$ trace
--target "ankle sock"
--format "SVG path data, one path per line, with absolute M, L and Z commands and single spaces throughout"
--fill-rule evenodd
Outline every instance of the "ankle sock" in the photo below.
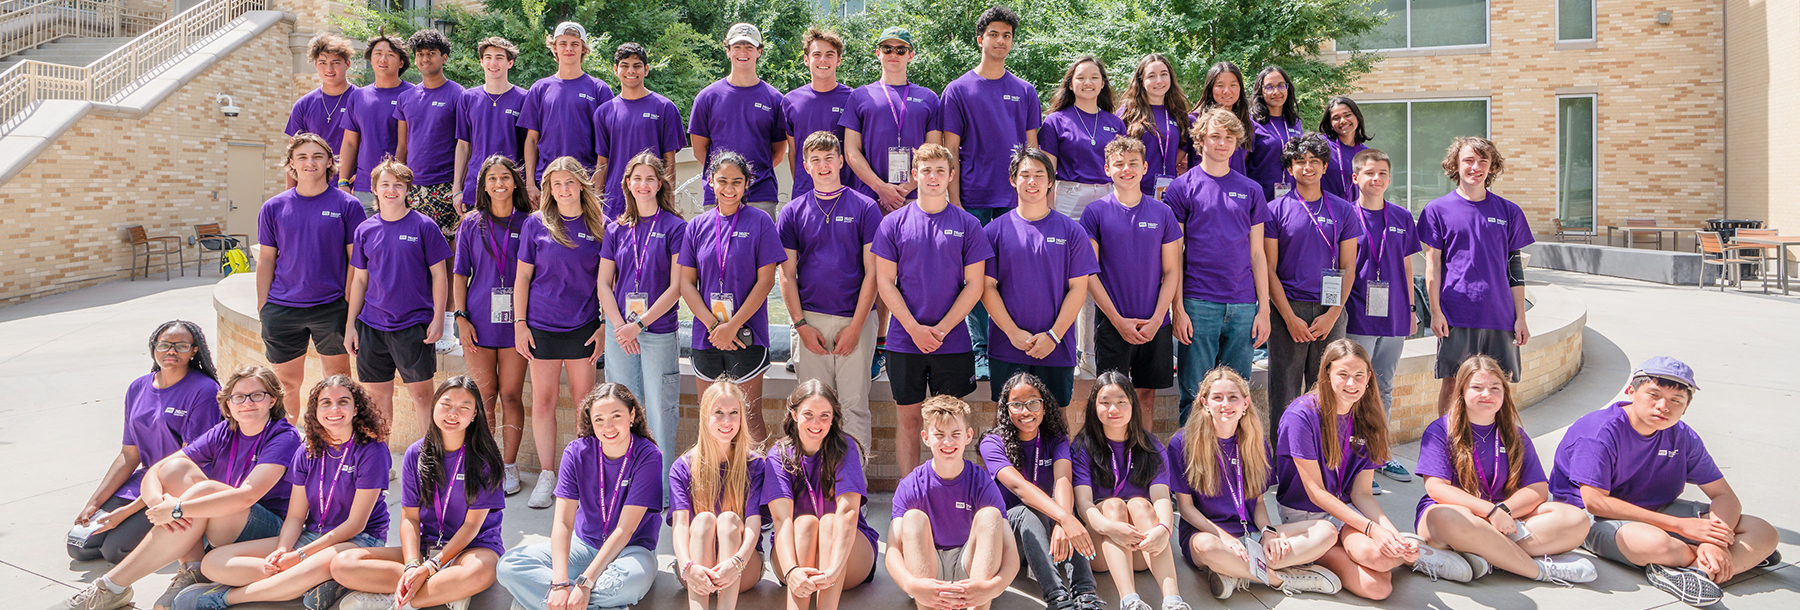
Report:
M 102 576 L 96 583 L 104 587 L 113 594 L 123 593 L 127 587 L 115 584 L 106 577 Z
M 1126 607 L 1133 601 L 1139 600 L 1141 599 L 1140 595 L 1134 593 L 1121 597 L 1119 602 L 1120 608 Z

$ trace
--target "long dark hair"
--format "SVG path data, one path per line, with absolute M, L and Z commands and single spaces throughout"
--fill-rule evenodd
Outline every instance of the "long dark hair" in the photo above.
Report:
M 630 428 L 631 434 L 656 444 L 648 426 L 644 409 L 635 396 L 625 385 L 615 382 L 607 382 L 597 387 L 581 399 L 578 410 L 577 436 L 590 438 L 595 437 L 591 415 L 593 405 L 602 400 L 610 398 L 618 400 L 624 404 L 632 417 Z
M 997 406 L 996 422 L 986 435 L 1001 439 L 1008 460 L 1017 467 L 1022 464 L 1024 456 L 1020 446 L 1019 431 L 1012 421 L 1010 410 L 1006 405 L 1012 391 L 1021 386 L 1032 387 L 1043 401 L 1038 436 L 1040 447 L 1045 446 L 1047 438 L 1067 438 L 1067 425 L 1060 405 L 1046 384 L 1033 374 L 1021 372 L 1015 374 L 1005 382 L 1000 395 L 1002 399 Z
M 1247 92 L 1249 99 L 1249 110 L 1251 118 L 1260 123 L 1268 121 L 1270 116 L 1262 92 L 1262 86 L 1265 79 L 1272 74 L 1279 74 L 1284 80 L 1289 88 L 1287 97 L 1281 108 L 1283 120 L 1300 120 L 1297 108 L 1296 101 L 1298 94 L 1293 80 L 1286 71 L 1278 66 L 1271 65 L 1261 70 L 1257 75 L 1252 85 Z
M 488 218 L 494 217 L 493 211 L 495 204 L 485 188 L 485 179 L 492 168 L 498 167 L 510 174 L 514 183 L 511 198 L 511 203 L 515 214 L 521 217 L 534 211 L 534 207 L 526 191 L 527 184 L 518 165 L 512 160 L 502 155 L 495 154 L 489 157 L 484 161 L 476 178 L 476 192 L 475 208 Z
M 148 342 L 149 348 L 152 355 L 152 373 L 160 372 L 160 365 L 155 362 L 155 344 L 160 340 L 160 336 L 172 329 L 179 328 L 189 333 L 192 339 L 193 350 L 188 365 L 190 371 L 196 371 L 216 381 L 219 379 L 206 338 L 202 330 L 196 323 L 177 319 L 160 324 L 151 335 Z
M 1243 74 L 1240 68 L 1230 61 L 1221 61 L 1210 67 L 1203 83 L 1198 111 L 1202 113 L 1214 107 L 1225 108 L 1238 118 L 1246 130 L 1250 129 L 1251 121 L 1249 111 L 1249 94 L 1245 87 Z M 1225 77 L 1234 78 L 1241 88 L 1238 100 L 1228 107 L 1219 105 L 1213 97 L 1212 89 L 1218 80 Z M 1252 146 L 1253 138 L 1245 138 L 1239 147 L 1248 150 Z
M 1111 489 L 1115 483 L 1112 460 L 1112 452 L 1102 424 L 1097 414 L 1099 392 L 1109 386 L 1116 386 L 1127 396 L 1134 416 L 1138 413 L 1138 400 L 1130 378 L 1119 371 L 1105 371 L 1094 382 L 1085 407 L 1083 427 L 1073 442 L 1088 455 L 1093 485 Z M 1127 427 L 1127 438 L 1124 444 L 1134 465 L 1127 475 L 1127 481 L 1135 485 L 1148 488 L 1163 466 L 1163 458 L 1155 446 L 1153 438 L 1139 422 L 1132 421 Z
M 810 379 L 797 384 L 787 400 L 788 415 L 783 424 L 781 437 L 777 439 L 770 454 L 787 447 L 788 451 L 781 465 L 788 475 L 804 476 L 802 451 L 796 414 L 800 405 L 813 397 L 823 398 L 831 407 L 832 421 L 819 449 L 822 494 L 828 498 L 835 498 L 835 474 L 842 463 L 852 443 L 857 443 L 859 456 L 866 460 L 866 454 L 860 446 L 860 442 L 842 431 L 841 424 L 841 405 L 835 390 L 818 379 Z
M 1169 119 L 1176 123 L 1176 136 L 1186 142 L 1188 131 L 1190 104 L 1181 88 L 1172 62 L 1160 53 L 1150 53 L 1139 61 L 1128 84 L 1119 108 L 1118 115 L 1125 124 L 1127 135 L 1134 138 L 1142 138 L 1146 132 L 1153 133 L 1165 138 L 1168 134 L 1160 134 L 1161 126 L 1156 124 L 1148 93 L 1143 84 L 1146 72 L 1155 64 L 1161 64 L 1170 71 L 1170 87 L 1162 101 Z
M 1093 55 L 1082 55 L 1068 66 L 1058 88 L 1053 95 L 1051 103 L 1046 109 L 1046 113 L 1053 113 L 1074 106 L 1076 101 L 1073 89 L 1073 79 L 1076 71 L 1083 63 L 1092 63 L 1101 73 L 1103 85 L 1097 96 L 1097 105 L 1101 111 L 1112 112 L 1115 107 L 1110 78 L 1103 63 Z
M 351 395 L 355 411 L 352 422 L 352 439 L 346 439 L 347 445 L 377 442 L 385 442 L 389 433 L 389 424 L 375 408 L 372 400 L 366 389 L 347 375 L 339 374 L 324 378 L 312 388 L 303 409 L 303 437 L 307 457 L 315 459 L 325 454 L 330 444 L 318 419 L 318 402 L 325 388 L 338 387 L 346 389 Z
M 474 417 L 467 427 L 462 448 L 465 498 L 466 505 L 473 505 L 483 491 L 490 490 L 500 485 L 503 474 L 503 463 L 498 445 L 495 441 L 489 428 L 481 392 L 477 383 L 471 377 L 460 375 L 448 379 L 436 389 L 432 399 L 432 411 L 441 399 L 452 390 L 467 391 L 475 401 Z M 422 499 L 426 502 L 434 502 L 440 485 L 439 477 L 444 475 L 445 449 L 443 435 L 433 418 L 425 434 L 416 468 Z
M 1341 142 L 1341 137 L 1336 131 L 1331 119 L 1332 110 L 1338 105 L 1342 105 L 1348 108 L 1357 121 L 1357 126 L 1352 139 L 1358 145 L 1373 139 L 1366 133 L 1364 116 L 1356 102 L 1347 96 L 1338 96 L 1330 99 L 1325 105 L 1323 115 L 1320 119 L 1318 132 L 1325 135 L 1334 142 Z M 1348 169 L 1346 173 L 1354 173 Z M 1290 85 L 1290 100 L 1292 90 Z

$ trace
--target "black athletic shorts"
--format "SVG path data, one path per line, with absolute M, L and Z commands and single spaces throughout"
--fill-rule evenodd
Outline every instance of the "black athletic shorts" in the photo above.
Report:
M 424 341 L 427 335 L 428 324 L 422 323 L 392 331 L 385 331 L 368 325 L 359 319 L 356 323 L 358 346 L 356 357 L 356 374 L 361 383 L 386 383 L 392 381 L 397 369 L 403 382 L 412 383 L 432 380 L 436 371 L 436 345 Z
M 1095 369 L 1097 373 L 1114 370 L 1127 373 L 1136 389 L 1163 389 L 1173 387 L 1175 382 L 1174 364 L 1175 348 L 1171 325 L 1163 324 L 1149 342 L 1137 345 L 1125 341 L 1111 322 L 1099 315 L 1095 330 Z
M 735 382 L 751 379 L 761 375 L 766 371 L 769 365 L 767 349 L 763 346 L 750 345 L 741 349 L 733 350 L 708 349 L 691 351 L 690 359 L 698 378 L 709 383 L 729 380 Z
M 932 395 L 942 394 L 961 398 L 970 394 L 976 389 L 974 352 L 943 354 L 917 354 L 890 350 L 886 353 L 891 393 L 896 403 L 903 405 L 919 404 Z
M 322 356 L 334 356 L 348 354 L 342 342 L 347 320 L 348 304 L 341 298 L 333 302 L 311 307 L 291 307 L 267 302 L 259 313 L 266 358 L 273 364 L 285 363 L 304 356 L 310 343 Z
M 550 331 L 528 326 L 535 346 L 531 350 L 532 357 L 541 360 L 578 360 L 591 358 L 602 345 L 598 342 L 589 343 L 595 332 L 601 328 L 602 324 L 598 318 L 572 331 Z
M 1509 375 L 1513 384 L 1521 380 L 1522 369 L 1519 346 L 1514 345 L 1514 331 L 1468 328 L 1450 326 L 1448 336 L 1439 340 L 1433 376 L 1438 379 L 1454 378 L 1464 361 L 1477 354 L 1484 354 L 1493 358 Z

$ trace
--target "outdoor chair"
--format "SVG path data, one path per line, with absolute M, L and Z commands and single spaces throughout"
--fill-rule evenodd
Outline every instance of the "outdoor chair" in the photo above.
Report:
M 1628 242 L 1627 247 L 1633 247 L 1637 244 L 1655 243 L 1657 249 L 1662 249 L 1662 232 L 1641 233 L 1635 232 L 1627 232 Z M 1655 219 L 1628 219 L 1624 222 L 1626 227 L 1658 227 Z
M 203 277 L 205 267 L 205 253 L 212 252 L 216 254 L 213 267 L 217 269 L 221 268 L 228 251 L 245 247 L 249 244 L 249 236 L 242 234 L 225 234 L 220 224 L 216 223 L 195 224 L 195 242 L 199 248 L 197 255 L 198 261 L 198 275 Z
M 1702 231 L 1696 233 L 1702 253 L 1703 272 L 1699 287 L 1704 287 L 1704 268 L 1708 265 L 1721 265 L 1720 273 L 1717 283 L 1722 293 L 1725 283 L 1725 278 L 1729 276 L 1734 286 L 1742 291 L 1742 269 L 1747 266 L 1756 267 L 1762 284 L 1763 293 L 1767 294 L 1767 275 L 1759 272 L 1764 259 L 1756 258 L 1742 258 L 1732 255 L 1734 249 L 1726 246 L 1719 232 Z
M 1583 243 L 1591 244 L 1593 236 L 1592 231 L 1585 231 L 1577 229 L 1573 230 L 1566 227 L 1560 218 L 1554 218 L 1553 223 L 1555 232 L 1554 234 L 1559 243 L 1566 243 L 1572 240 L 1579 240 Z
M 1763 263 L 1771 263 L 1773 257 L 1782 255 L 1782 250 L 1779 246 L 1756 244 L 1744 244 L 1733 241 L 1728 246 L 1735 256 L 1757 260 Z M 1744 237 L 1775 237 L 1779 232 L 1775 229 L 1737 229 L 1736 236 Z
M 150 237 L 142 226 L 131 226 L 126 228 L 133 256 L 130 279 L 135 280 L 139 271 L 138 261 L 141 256 L 143 260 L 142 275 L 147 278 L 152 266 L 152 257 L 161 256 L 163 261 L 159 264 L 165 271 L 165 280 L 170 280 L 169 269 L 173 263 L 185 277 L 185 260 L 181 240 L 175 236 L 166 236 Z M 169 256 L 174 254 L 177 262 L 171 263 Z

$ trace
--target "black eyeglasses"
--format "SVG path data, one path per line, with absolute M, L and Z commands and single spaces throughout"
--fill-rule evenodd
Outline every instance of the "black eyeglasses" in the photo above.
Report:
M 229 404 L 238 405 L 247 402 L 252 402 L 261 403 L 269 400 L 272 395 L 266 391 L 259 391 L 247 394 L 233 394 L 228 397 Z
M 189 343 L 158 342 L 154 344 L 153 349 L 158 352 L 162 352 L 173 351 L 177 353 L 189 353 L 193 348 L 193 344 Z
M 909 46 L 881 45 L 879 47 L 880 52 L 884 54 L 897 55 L 904 55 L 912 52 L 912 48 Z
M 1038 412 L 1042 410 L 1044 402 L 1043 400 L 1034 398 L 1029 400 L 1008 402 L 1006 404 L 1007 408 L 1012 411 L 1033 412 Z

